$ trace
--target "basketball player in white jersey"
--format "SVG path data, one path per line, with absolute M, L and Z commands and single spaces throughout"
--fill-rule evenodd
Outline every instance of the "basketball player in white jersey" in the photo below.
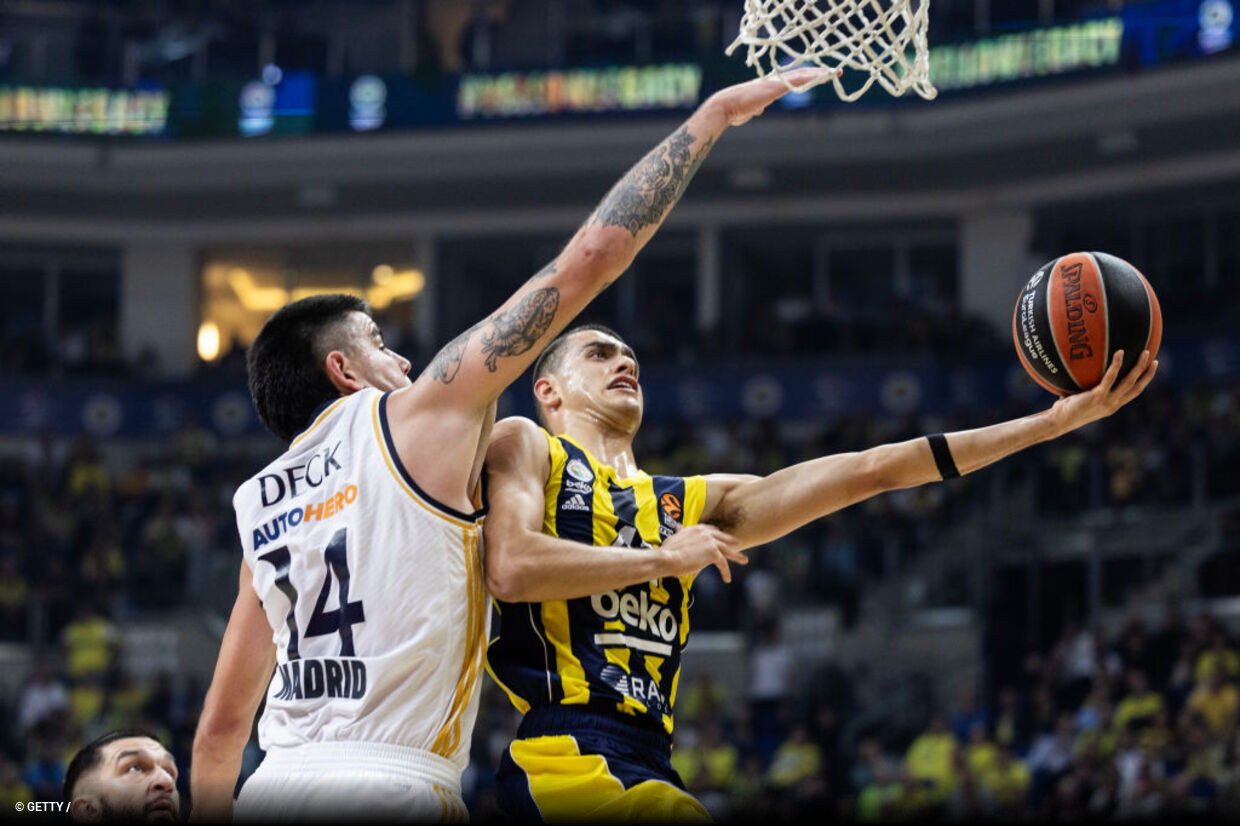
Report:
M 192 749 L 191 791 L 195 818 L 225 819 L 232 814 L 232 794 L 256 710 L 266 700 L 258 736 L 267 756 L 237 797 L 238 818 L 287 820 L 344 816 L 453 820 L 467 817 L 458 789 L 474 723 L 489 617 L 480 546 L 482 465 L 499 395 L 590 300 L 622 273 L 660 224 L 722 132 L 755 116 L 787 90 L 780 81 L 758 80 L 720 90 L 620 180 L 554 261 L 520 287 L 499 309 L 445 346 L 415 381 L 409 379 L 410 362 L 386 348 L 364 302 L 345 296 L 318 296 L 289 305 L 269 319 L 248 353 L 249 385 L 260 416 L 271 431 L 289 442 L 289 450 L 238 489 L 234 502 L 243 549 L 238 591 Z M 729 553 L 718 540 L 693 533 L 664 547 L 682 556 L 687 571 L 718 563 Z M 790 74 L 794 84 L 817 78 L 819 69 Z

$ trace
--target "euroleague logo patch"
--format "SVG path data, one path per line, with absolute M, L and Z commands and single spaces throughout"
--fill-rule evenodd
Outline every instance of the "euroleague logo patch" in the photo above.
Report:
M 673 493 L 665 493 L 660 498 L 660 504 L 667 515 L 674 520 L 679 520 L 682 514 L 682 507 L 678 498 Z

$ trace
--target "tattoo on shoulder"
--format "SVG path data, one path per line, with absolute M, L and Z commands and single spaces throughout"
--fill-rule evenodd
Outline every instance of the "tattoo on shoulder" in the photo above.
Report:
M 512 356 L 524 353 L 532 348 L 552 324 L 560 301 L 560 291 L 552 286 L 531 291 L 512 309 L 498 313 L 486 322 L 488 326 L 481 336 L 482 350 L 488 370 L 494 373 L 498 368 L 498 359 L 503 356 Z
M 483 323 L 479 322 L 460 334 L 441 349 L 431 362 L 426 369 L 434 379 L 446 385 L 452 383 L 459 371 L 467 344 L 473 332 Z
M 635 236 L 644 228 L 658 223 L 666 212 L 679 198 L 687 185 L 713 147 L 714 139 L 707 140 L 695 155 L 691 148 L 696 138 L 683 126 L 638 163 L 608 194 L 598 209 L 598 219 L 603 225 L 624 227 Z

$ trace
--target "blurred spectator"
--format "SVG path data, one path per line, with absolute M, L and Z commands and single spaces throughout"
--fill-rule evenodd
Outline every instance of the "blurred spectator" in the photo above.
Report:
M 1236 732 L 1238 704 L 1240 704 L 1240 693 L 1233 684 L 1226 682 L 1223 664 L 1216 659 L 1205 680 L 1191 695 L 1186 706 L 1187 711 L 1200 717 L 1210 737 L 1223 742 Z
M 1204 650 L 1197 656 L 1194 667 L 1195 684 L 1206 684 L 1211 672 L 1217 668 L 1221 670 L 1224 678 L 1234 680 L 1240 677 L 1240 657 L 1228 641 L 1225 633 L 1220 629 L 1216 629 L 1210 635 L 1209 647 Z
M 796 723 L 793 727 L 787 740 L 780 745 L 775 754 L 767 773 L 771 786 L 777 789 L 786 789 L 792 786 L 806 781 L 820 772 L 822 763 L 821 751 L 816 743 L 810 742 L 808 726 L 802 723 Z
M 791 691 L 793 671 L 793 658 L 790 649 L 782 642 L 778 625 L 772 623 L 760 630 L 758 642 L 753 646 L 750 657 L 749 697 L 754 732 L 760 753 L 765 761 L 769 761 L 782 738 L 781 731 L 780 712 Z
M 1011 751 L 1006 748 L 996 749 L 994 763 L 978 773 L 978 780 L 981 790 L 984 811 L 986 815 L 1002 818 L 1013 816 L 1019 812 L 1028 798 L 1032 782 L 1030 771 L 1021 761 L 1015 759 Z
M 52 716 L 67 711 L 69 707 L 69 699 L 65 684 L 57 679 L 50 663 L 43 659 L 35 660 L 30 678 L 22 689 L 18 701 L 17 726 L 24 735 Z
M 918 791 L 917 796 L 919 805 L 936 806 L 943 804 L 957 782 L 955 766 L 956 739 L 948 729 L 944 717 L 940 714 L 934 714 L 926 731 L 911 743 L 905 756 L 905 769 Z
M 113 661 L 119 641 L 116 629 L 100 605 L 87 601 L 79 604 L 77 617 L 65 627 L 62 633 L 66 670 L 71 679 L 79 679 L 91 675 L 99 675 L 106 671 Z
M 1149 687 L 1145 673 L 1137 668 L 1128 672 L 1126 678 L 1128 693 L 1118 704 L 1115 711 L 1113 724 L 1117 730 L 1127 730 L 1134 726 L 1140 729 L 1152 723 L 1155 717 L 1164 707 L 1163 697 Z
M 960 706 L 952 719 L 951 729 L 961 744 L 972 741 L 974 729 L 980 725 L 984 731 L 989 729 L 992 723 L 990 712 L 981 706 L 976 686 L 970 683 L 961 690 Z
M 33 744 L 31 756 L 25 767 L 21 780 L 30 790 L 32 799 L 38 801 L 55 801 L 60 800 L 65 771 L 64 765 L 60 757 L 56 743 L 48 739 L 38 739 Z
M 18 766 L 4 754 L 0 752 L 0 804 L 6 813 L 14 811 L 17 803 L 25 804 L 35 799 L 33 791 L 22 779 Z

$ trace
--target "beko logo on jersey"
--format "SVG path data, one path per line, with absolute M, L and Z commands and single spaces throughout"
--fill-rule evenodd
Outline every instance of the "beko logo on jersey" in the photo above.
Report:
M 671 642 L 677 639 L 679 628 L 675 614 L 667 607 L 650 599 L 647 591 L 643 590 L 637 595 L 627 592 L 622 594 L 613 590 L 590 597 L 590 604 L 597 615 L 605 620 L 620 619 L 628 629 L 645 632 L 660 639 L 664 642 L 632 636 L 627 634 L 607 632 L 595 634 L 594 643 L 604 646 L 622 646 L 663 656 L 670 656 L 672 652 Z
M 275 700 L 297 700 L 323 698 L 360 699 L 365 695 L 367 684 L 367 671 L 364 663 L 358 660 L 324 658 L 293 660 L 278 666 L 277 673 L 281 676 L 282 682 L 279 691 L 271 697 Z
M 593 487 L 591 483 L 582 482 L 572 479 L 567 479 L 563 485 L 563 490 L 572 493 L 589 494 L 593 494 Z
M 342 464 L 334 457 L 342 442 L 338 441 L 334 446 L 325 447 L 322 451 L 311 456 L 305 463 L 283 468 L 277 473 L 266 474 L 257 477 L 263 507 L 269 507 L 281 501 L 287 496 L 295 498 L 306 489 L 316 488 L 329 478 L 334 470 L 342 470 Z

